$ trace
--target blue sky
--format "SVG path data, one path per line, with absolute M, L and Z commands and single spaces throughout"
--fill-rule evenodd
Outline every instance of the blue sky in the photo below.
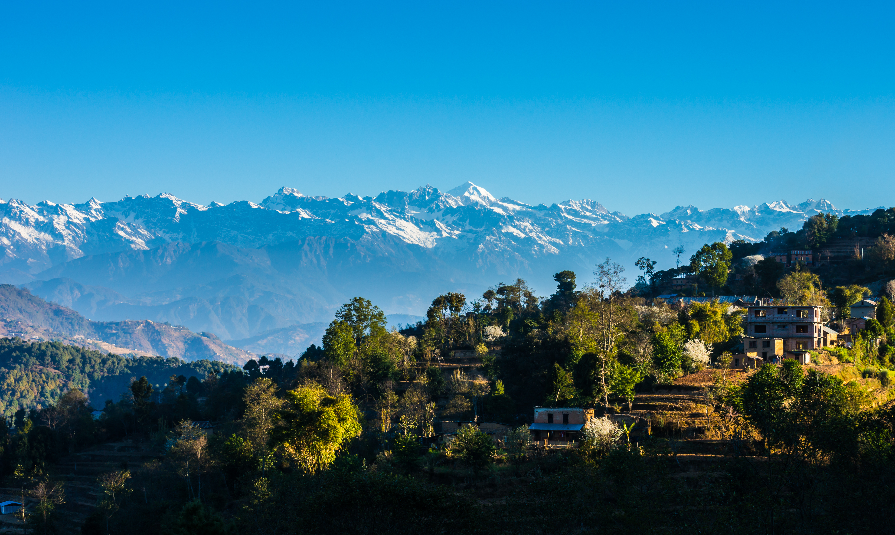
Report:
M 260 2 L 99 3 L 4 2 L 0 4 L 0 198 L 70 202 L 165 192 L 199 203 L 262 199 L 284 184 L 311 195 L 375 194 L 386 189 L 412 189 L 428 183 L 445 190 L 469 180 L 498 195 L 536 204 L 590 197 L 624 213 L 661 212 L 683 203 L 707 207 L 824 197 L 845 208 L 895 205 L 895 44 L 891 32 L 895 10 L 890 3 L 754 2 L 523 2 L 295 3 L 291 7 Z

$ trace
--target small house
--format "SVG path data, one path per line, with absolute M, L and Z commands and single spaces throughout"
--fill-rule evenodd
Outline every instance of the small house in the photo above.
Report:
M 743 342 L 745 355 L 755 358 L 759 357 L 766 362 L 775 362 L 784 356 L 784 340 L 781 338 L 766 338 L 744 337 Z M 740 367 L 736 364 L 735 367 Z
M 545 445 L 554 445 L 565 446 L 570 445 L 579 438 L 586 423 L 594 417 L 594 409 L 570 408 L 551 408 L 535 407 L 534 412 L 534 421 L 528 428 L 532 435 L 532 439 Z
M 775 362 L 772 357 L 765 359 L 757 356 L 753 353 L 740 353 L 733 355 L 730 365 L 732 368 L 739 369 L 756 369 L 761 367 L 765 362 Z
M 850 318 L 870 318 L 875 319 L 877 302 L 869 299 L 864 299 L 850 306 Z
M 0 504 L 0 514 L 10 514 L 18 512 L 21 510 L 22 504 L 18 502 L 12 501 L 5 501 Z

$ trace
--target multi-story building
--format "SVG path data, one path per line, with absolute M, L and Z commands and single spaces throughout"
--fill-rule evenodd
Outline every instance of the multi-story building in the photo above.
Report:
M 788 253 L 772 252 L 765 255 L 768 258 L 772 258 L 778 262 L 788 266 L 794 266 L 797 264 L 812 265 L 814 256 L 812 250 L 793 250 Z
M 770 305 L 748 306 L 748 313 L 744 320 L 744 351 L 747 355 L 764 358 L 766 363 L 784 357 L 796 358 L 801 364 L 809 363 L 808 351 L 819 349 L 830 343 L 830 330 L 825 328 L 823 321 L 823 306 L 793 306 L 776 304 Z

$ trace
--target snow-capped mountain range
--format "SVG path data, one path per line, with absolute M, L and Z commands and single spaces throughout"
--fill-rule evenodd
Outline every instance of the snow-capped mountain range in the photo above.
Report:
M 800 228 L 804 220 L 817 213 L 856 214 L 872 210 L 840 210 L 824 199 L 792 205 L 783 201 L 702 211 L 692 206 L 676 208 L 662 215 L 646 214 L 629 217 L 590 200 L 531 206 L 505 197 L 499 199 L 470 182 L 444 193 L 428 185 L 411 192 L 389 191 L 370 198 L 350 194 L 340 198 L 309 197 L 286 187 L 256 204 L 248 201 L 202 206 L 168 195 L 128 197 L 114 202 L 89 201 L 83 204 L 57 204 L 47 201 L 32 206 L 18 200 L 0 201 L 0 282 L 27 285 L 35 293 L 75 309 L 93 319 L 150 319 L 183 324 L 194 330 L 208 330 L 226 339 L 244 338 L 297 323 L 329 320 L 335 307 L 354 295 L 364 295 L 391 313 L 421 314 L 439 292 L 460 290 L 477 297 L 488 286 L 522 277 L 544 296 L 553 290 L 552 274 L 565 268 L 578 272 L 580 282 L 589 282 L 594 264 L 608 256 L 630 267 L 640 255 L 657 260 L 661 269 L 675 265 L 672 249 L 682 244 L 685 260 L 704 243 L 720 240 L 756 240 L 781 227 Z

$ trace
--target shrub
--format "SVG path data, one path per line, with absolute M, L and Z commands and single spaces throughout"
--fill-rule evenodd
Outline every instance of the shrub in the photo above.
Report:
M 621 436 L 622 432 L 621 428 L 607 417 L 594 418 L 587 422 L 583 431 L 583 441 L 590 446 L 605 449 L 610 448 Z
M 862 374 L 862 378 L 866 379 L 875 378 L 876 378 L 877 374 L 876 370 L 872 368 L 868 367 L 863 369 Z
M 532 443 L 531 434 L 527 426 L 522 425 L 508 432 L 504 440 L 506 450 L 510 458 L 517 459 L 524 457 L 527 450 Z
M 892 380 L 892 373 L 888 370 L 881 370 L 878 374 L 878 378 L 880 382 L 882 387 L 887 387 L 891 384 Z
M 457 436 L 449 443 L 449 453 L 451 457 L 458 458 L 470 466 L 477 472 L 489 464 L 494 456 L 495 450 L 494 442 L 491 437 L 476 427 L 471 425 L 465 425 L 458 431 Z

